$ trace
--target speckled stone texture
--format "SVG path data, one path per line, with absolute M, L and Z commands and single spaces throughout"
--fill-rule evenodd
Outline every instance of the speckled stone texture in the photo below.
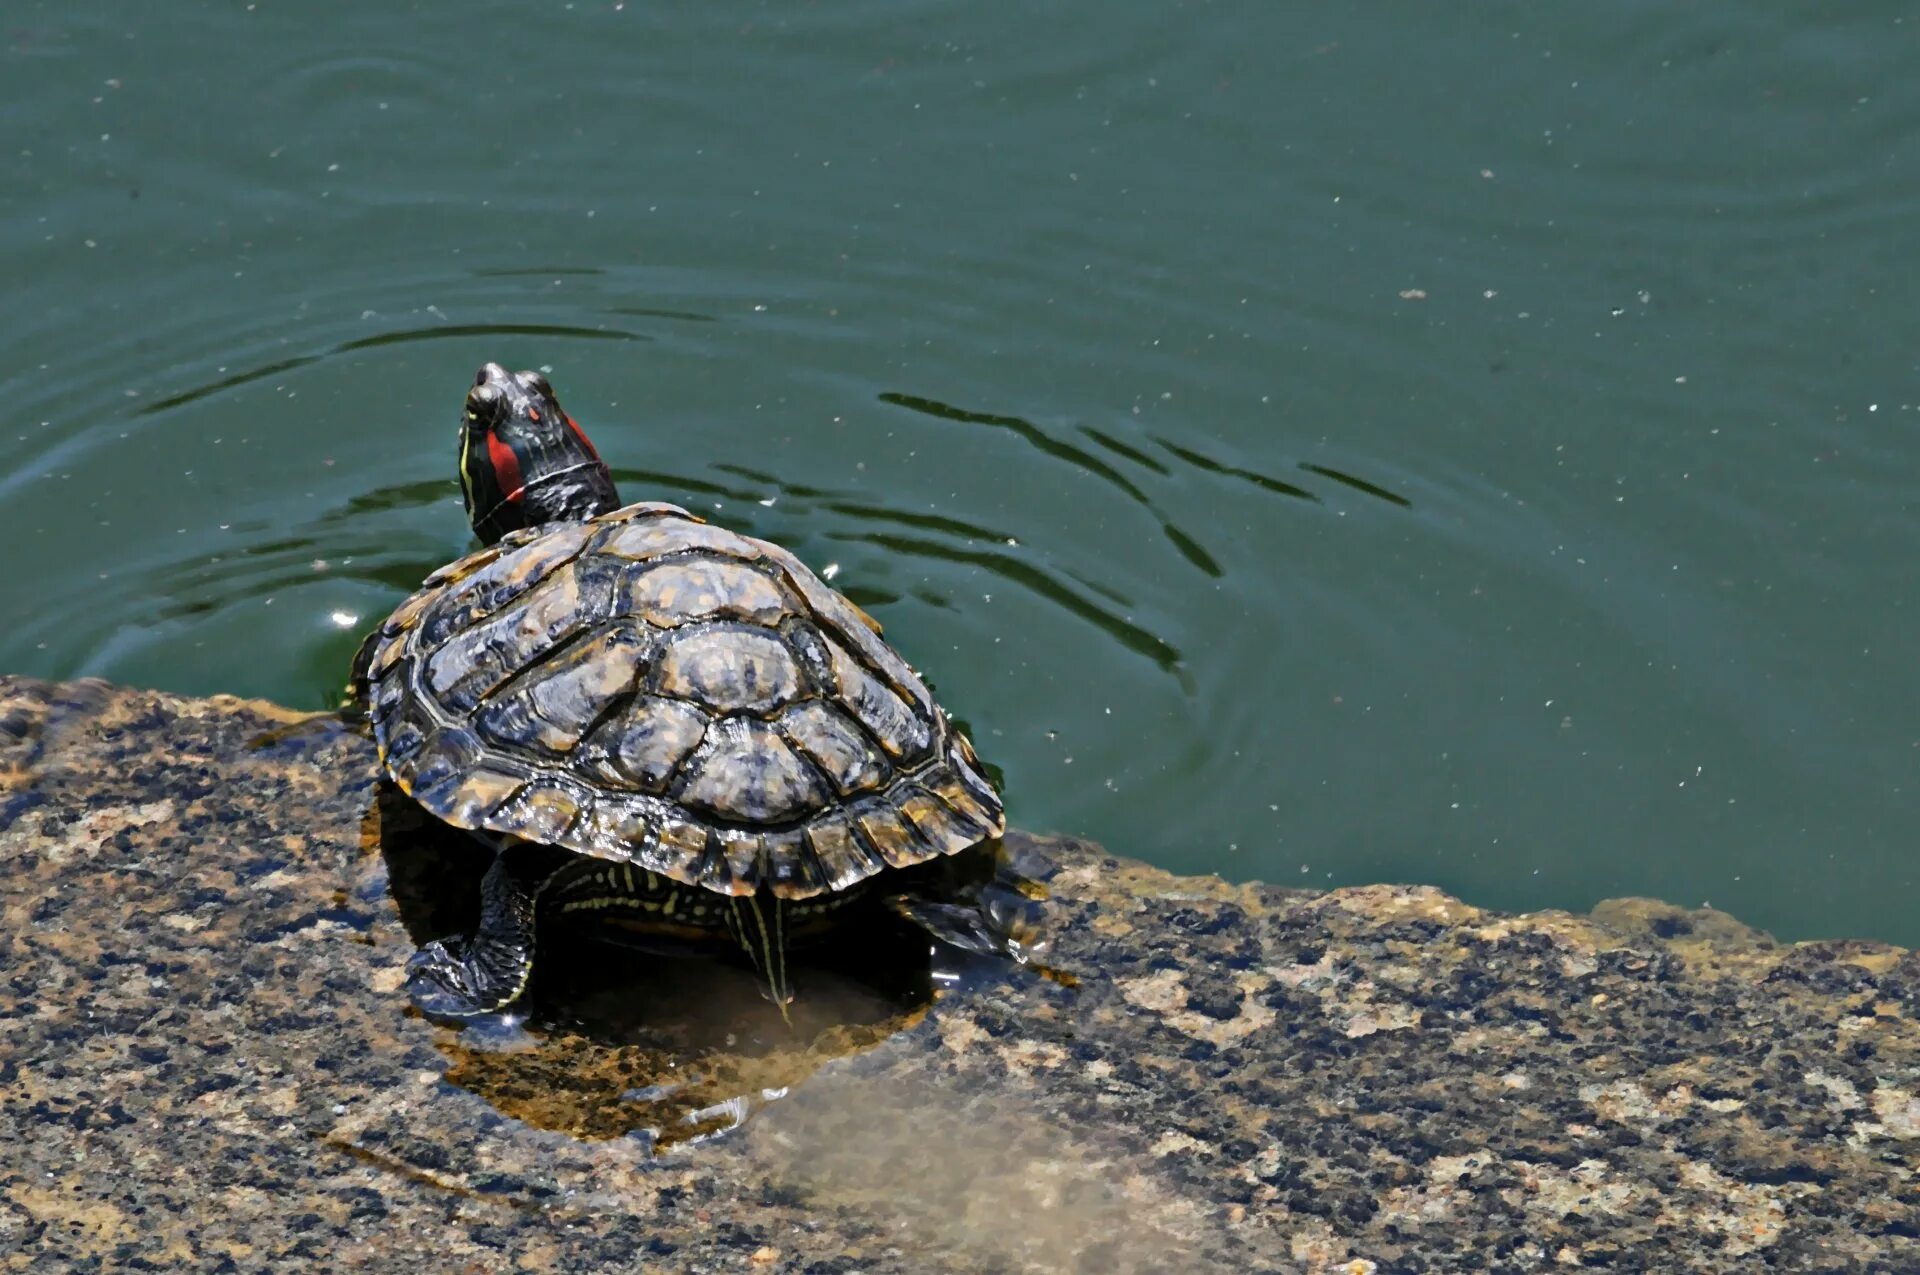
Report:
M 974 981 L 868 1035 L 736 1081 L 793 1088 L 725 1137 L 670 1146 L 606 1117 L 646 1060 L 559 1032 L 508 1052 L 476 1053 L 454 1032 L 407 1014 L 398 971 L 412 948 L 363 830 L 373 799 L 371 747 L 350 732 L 320 727 L 257 743 L 291 716 L 265 705 L 0 678 L 0 1020 L 0 1269 L 119 1271 L 1540 1271 L 1920 1271 L 1920 956 L 1866 942 L 1780 945 L 1722 915 L 1629 900 L 1577 915 L 1494 915 L 1419 886 L 1312 893 L 1172 876 L 1076 841 L 1011 838 L 1009 848 L 1049 879 L 1053 962 L 1084 976 L 1071 991 L 1022 971 Z

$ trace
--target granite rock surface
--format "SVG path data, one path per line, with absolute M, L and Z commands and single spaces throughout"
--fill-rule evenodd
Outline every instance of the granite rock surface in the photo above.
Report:
M 1009 837 L 1009 850 L 1051 893 L 1039 910 L 1052 964 L 1080 975 L 1078 987 L 999 968 L 835 1004 L 845 1021 L 800 1021 L 779 1039 L 744 1000 L 739 1031 L 679 1031 L 691 982 L 659 976 L 647 1031 L 614 1033 L 604 1013 L 460 1033 L 409 1013 L 399 974 L 424 922 L 395 905 L 394 817 L 377 797 L 371 746 L 352 731 L 255 703 L 0 678 L 0 1271 L 680 1271 L 1920 1271 L 1920 955 L 1873 943 L 1779 944 L 1723 915 L 1627 899 L 1585 915 L 1488 913 L 1424 887 L 1382 886 L 1319 893 L 1174 876 L 1073 840 Z

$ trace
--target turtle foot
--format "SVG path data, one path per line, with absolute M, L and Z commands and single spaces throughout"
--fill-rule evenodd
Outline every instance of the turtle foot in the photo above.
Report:
M 1024 960 L 1022 945 L 1015 936 L 1015 928 L 1004 916 L 996 916 L 986 907 L 972 901 L 961 902 L 902 895 L 888 900 L 896 912 L 922 929 L 932 938 L 966 952 L 1020 961 Z
M 436 1019 L 468 1019 L 500 1011 L 517 1001 L 526 984 L 527 963 L 524 959 L 504 961 L 483 959 L 472 945 L 459 941 L 434 940 L 423 947 L 407 962 L 406 985 L 410 999 L 423 1015 Z
M 907 893 L 887 900 L 897 914 L 919 927 L 937 942 L 965 953 L 1011 961 L 1065 987 L 1077 986 L 1077 976 L 1046 964 L 1039 958 L 1048 946 L 1025 915 L 1027 901 L 1021 895 L 990 885 L 977 893 L 952 899 L 919 897 Z

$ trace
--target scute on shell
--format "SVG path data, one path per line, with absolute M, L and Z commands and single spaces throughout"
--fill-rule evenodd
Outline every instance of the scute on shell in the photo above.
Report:
M 694 703 L 718 715 L 740 711 L 766 714 L 794 701 L 807 690 L 794 657 L 773 631 L 713 624 L 681 626 L 667 641 L 652 674 L 651 688 L 659 694 Z
M 874 788 L 883 780 L 888 764 L 861 729 L 841 708 L 820 698 L 793 705 L 776 722 L 777 727 L 833 784 L 837 796 L 845 797 Z
M 631 701 L 622 714 L 612 718 L 592 734 L 580 750 L 588 758 L 584 763 L 595 780 L 616 787 L 634 787 L 650 793 L 666 794 L 681 765 L 703 739 L 711 719 L 705 711 L 685 701 L 645 694 Z
M 560 528 L 520 550 L 482 563 L 477 569 L 453 576 L 442 594 L 431 601 L 429 613 L 423 617 L 422 640 L 431 646 L 440 647 L 449 637 L 498 612 L 530 589 L 548 579 L 555 569 L 579 555 L 591 533 L 586 523 Z
M 562 756 L 569 754 L 618 697 L 634 688 L 649 639 L 627 626 L 615 626 L 573 643 L 547 661 L 526 670 L 512 685 L 486 698 L 473 716 L 482 735 L 497 745 L 532 749 L 545 755 Z
M 624 605 L 662 629 L 701 619 L 737 619 L 764 625 L 777 624 L 795 604 L 767 575 L 742 562 L 693 557 L 678 557 L 642 564 L 626 578 Z

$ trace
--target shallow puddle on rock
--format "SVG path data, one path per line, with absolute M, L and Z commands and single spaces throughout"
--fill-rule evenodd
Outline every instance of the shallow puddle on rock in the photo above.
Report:
M 879 998 L 863 998 L 858 987 L 809 988 L 796 1005 L 790 1029 L 758 995 L 749 972 L 727 970 L 708 960 L 657 961 L 662 983 L 672 983 L 669 996 L 654 997 L 637 987 L 633 1003 L 661 1013 L 654 1021 L 673 1026 L 656 1034 L 684 1038 L 672 1044 L 615 1043 L 533 1018 L 508 1033 L 447 1030 L 435 1041 L 450 1063 L 444 1079 L 485 1099 L 495 1110 L 533 1126 L 591 1140 L 642 1134 L 658 1149 L 718 1136 L 740 1126 L 756 1111 L 807 1080 L 826 1062 L 867 1050 L 922 1018 L 926 1003 L 898 1013 Z M 674 1030 L 702 1018 L 716 1023 L 730 1008 L 742 1030 L 725 1034 Z M 671 1002 L 712 995 L 686 1018 L 667 1017 Z
M 795 998 L 783 1017 L 744 956 L 723 939 L 708 947 L 665 952 L 617 923 L 543 931 L 530 992 L 512 1012 L 435 1030 L 435 1044 L 447 1061 L 445 1081 L 475 1094 L 500 1113 L 537 1128 L 593 1140 L 639 1135 L 657 1149 L 719 1137 L 808 1079 L 825 1063 L 865 1051 L 921 1020 L 941 983 L 970 978 L 982 967 L 974 960 L 935 962 L 928 938 L 876 904 L 827 939 L 788 953 Z M 383 788 L 363 822 L 362 846 L 384 863 L 384 883 L 415 943 L 466 930 L 477 920 L 479 884 L 491 853 L 468 835 L 431 819 L 403 795 Z

